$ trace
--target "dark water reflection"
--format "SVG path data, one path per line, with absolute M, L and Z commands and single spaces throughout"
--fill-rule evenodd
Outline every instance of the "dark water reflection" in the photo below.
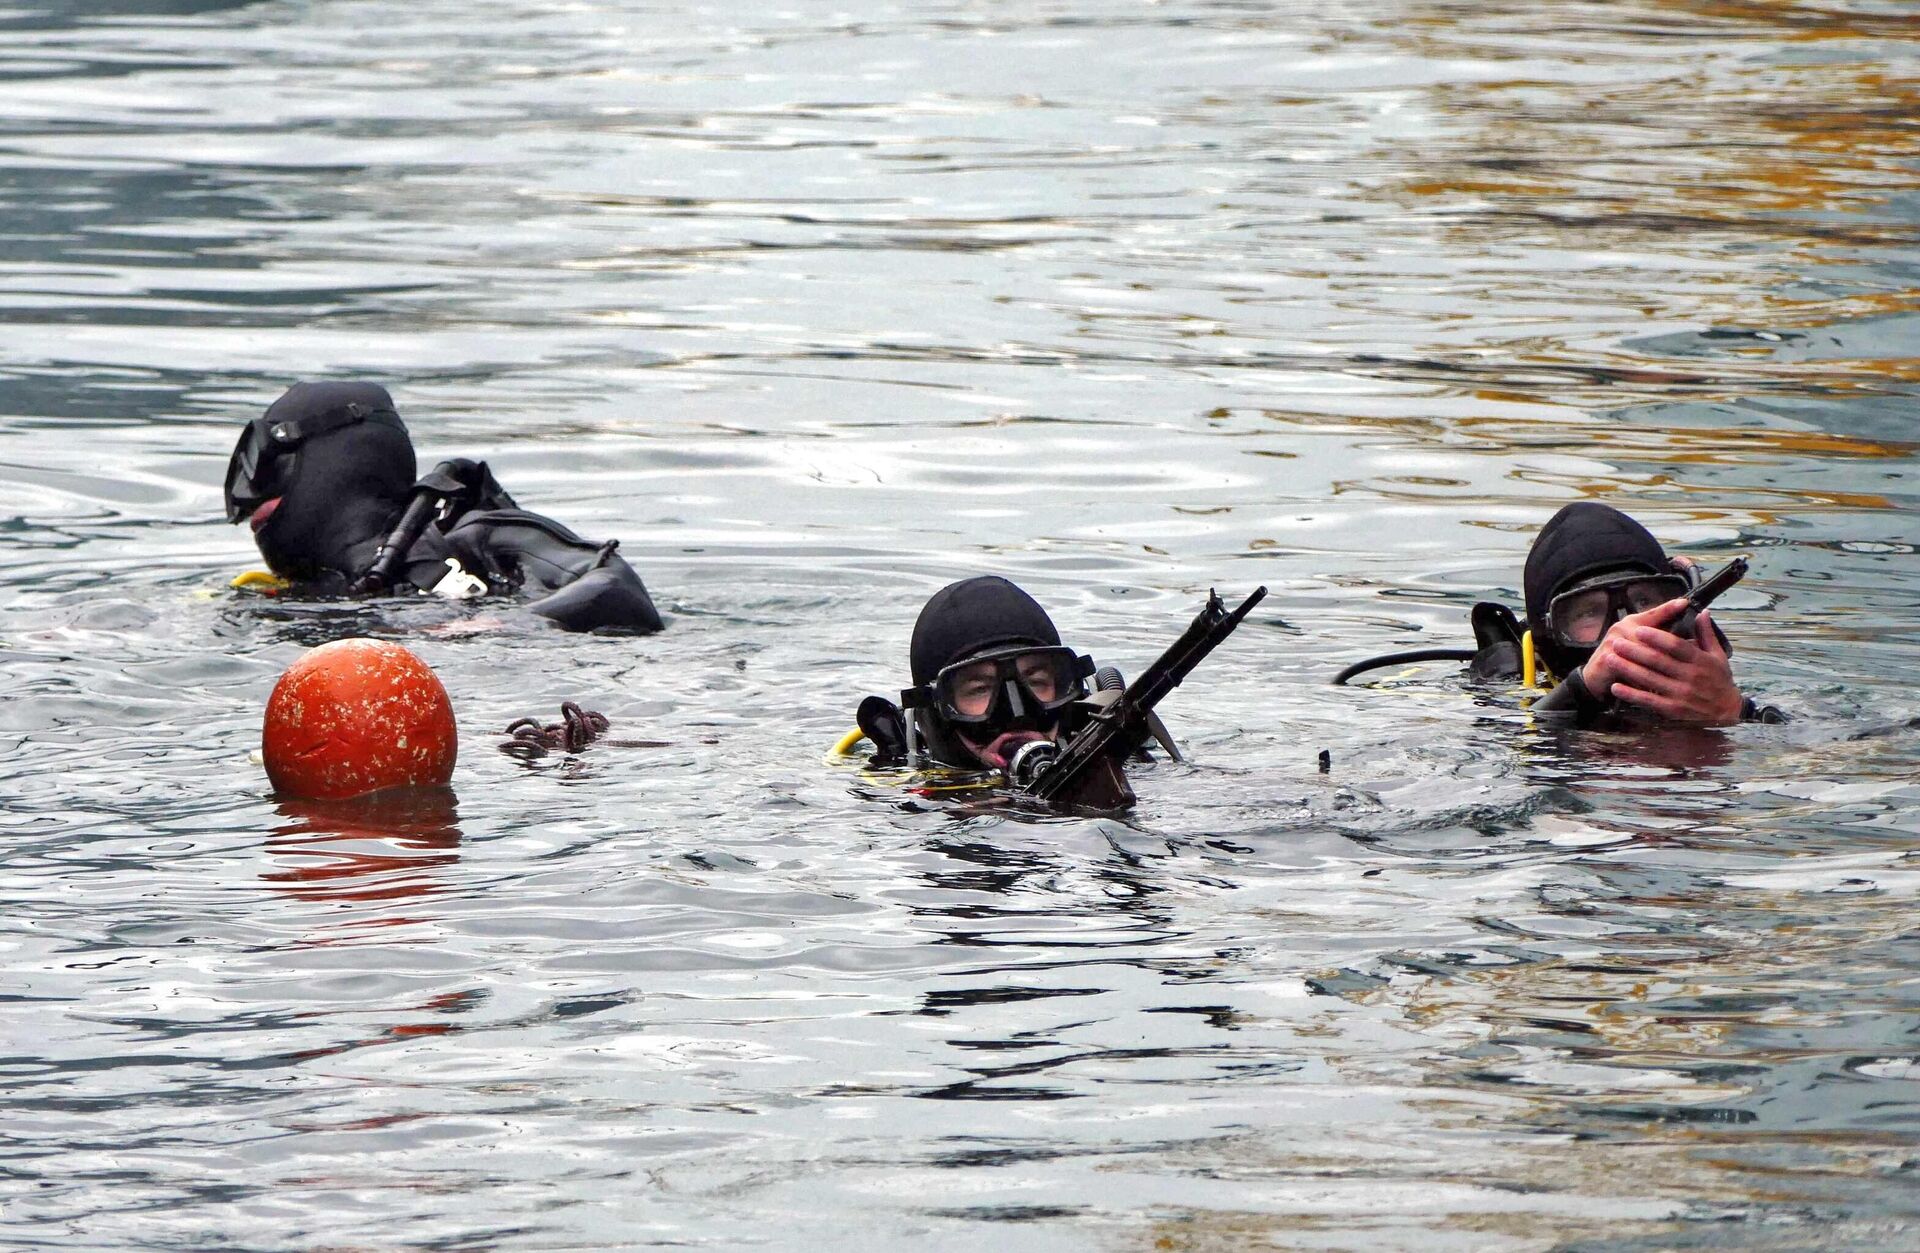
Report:
M 0 1218 L 9 1246 L 886 1246 L 1065 1248 L 1902 1248 L 1916 1233 L 1916 663 L 1916 29 L 1905 5 L 1644 1 L 1621 4 L 1028 3 L 665 9 L 634 4 L 154 3 L 28 5 L 0 14 L 0 744 L 4 1162 Z M 650 640 L 560 637 L 518 617 L 476 634 L 453 606 L 342 605 L 241 596 L 224 583 L 257 558 L 219 516 L 218 478 L 235 429 L 295 377 L 353 374 L 391 383 L 424 457 L 482 454 L 516 495 L 633 554 L 674 626 Z M 1137 670 L 1214 586 L 1273 594 L 1168 708 L 1193 760 L 1151 769 L 1126 820 L 1050 819 L 922 801 L 822 757 L 863 693 L 897 687 L 912 616 L 934 586 L 975 570 L 1003 570 L 1035 590 L 1081 647 Z M 1471 601 L 1513 588 L 1532 528 L 1577 496 L 1621 503 L 1683 552 L 1755 556 L 1723 612 L 1742 678 L 1797 719 L 1729 732 L 1554 738 L 1430 667 L 1335 691 L 1330 673 L 1376 651 L 1461 642 Z M 252 753 L 270 682 L 305 646 L 364 632 L 411 640 L 448 683 L 464 729 L 456 794 L 325 811 L 274 802 Z M 607 711 L 618 743 L 528 765 L 492 750 L 500 728 L 566 698 Z

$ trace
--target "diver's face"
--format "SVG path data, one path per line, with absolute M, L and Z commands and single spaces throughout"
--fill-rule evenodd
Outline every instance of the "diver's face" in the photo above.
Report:
M 963 667 L 954 677 L 952 683 L 952 703 L 957 712 L 968 717 L 984 717 L 992 706 L 1000 681 L 1001 666 L 998 661 L 984 661 Z M 1042 706 L 1049 706 L 1059 699 L 1060 691 L 1058 671 L 1054 659 L 1035 654 L 1017 657 L 1013 661 L 1014 670 L 1023 688 Z

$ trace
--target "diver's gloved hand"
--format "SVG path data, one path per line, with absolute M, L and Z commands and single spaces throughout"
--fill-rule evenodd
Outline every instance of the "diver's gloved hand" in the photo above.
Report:
M 1740 722 L 1745 698 L 1733 680 L 1729 656 L 1708 610 L 1699 613 L 1693 640 L 1668 630 L 1688 608 L 1685 598 L 1677 598 L 1642 612 L 1624 617 L 1609 629 L 1590 658 L 1581 666 L 1581 676 L 1590 693 L 1603 701 L 1609 697 L 1677 722 L 1719 726 Z

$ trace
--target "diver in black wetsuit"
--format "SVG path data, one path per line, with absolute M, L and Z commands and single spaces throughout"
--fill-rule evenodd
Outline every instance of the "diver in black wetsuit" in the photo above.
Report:
M 1525 634 L 1507 607 L 1486 601 L 1474 607 L 1473 622 L 1479 651 L 1472 656 L 1470 674 L 1479 681 L 1520 679 L 1525 648 L 1530 642 L 1536 665 L 1559 684 L 1535 709 L 1564 709 L 1585 725 L 1613 712 L 1635 711 L 1675 723 L 1727 725 L 1742 721 L 1780 722 L 1785 715 L 1744 695 L 1732 678 L 1729 642 L 1706 610 L 1701 611 L 1690 637 L 1670 630 L 1683 617 L 1697 573 L 1690 560 L 1669 557 L 1647 528 L 1615 508 L 1591 501 L 1566 505 L 1543 527 L 1529 551 L 1523 574 L 1527 624 Z
M 481 461 L 447 460 L 417 482 L 414 447 L 386 389 L 369 383 L 295 383 L 242 433 L 230 461 L 224 490 L 228 521 L 249 520 L 259 549 L 276 575 L 321 594 L 433 591 L 458 597 L 487 593 L 532 596 L 531 611 L 577 632 L 612 627 L 652 633 L 664 625 L 640 578 L 617 552 L 617 541 L 593 544 L 551 519 L 518 508 Z
M 1173 761 L 1184 760 L 1154 708 L 1233 632 L 1268 592 L 1263 585 L 1232 610 L 1213 591 L 1183 632 L 1130 685 L 1118 670 L 1063 646 L 1052 620 L 1032 597 L 1002 577 L 978 576 L 943 587 L 923 608 L 913 630 L 909 654 L 914 685 L 901 693 L 901 705 L 870 695 L 857 710 L 858 729 L 841 738 L 833 752 L 845 756 L 863 737 L 875 746 L 870 765 L 936 765 L 969 772 L 994 771 L 1022 797 L 1058 808 L 1122 811 L 1137 801 L 1126 775 L 1127 762 L 1150 760 L 1147 745 L 1156 741 Z M 977 779 L 951 785 L 964 790 L 981 786 Z
M 1084 711 L 1091 677 L 1103 692 L 1118 692 L 1126 686 L 1120 673 L 1064 646 L 1049 615 L 1029 594 L 1000 576 L 976 576 L 946 586 L 929 599 L 913 627 L 909 653 L 914 686 L 903 691 L 900 707 L 878 696 L 866 698 L 858 712 L 859 731 L 874 745 L 876 763 L 908 761 L 971 771 L 1006 771 L 1021 746 L 1039 741 L 1060 742 Z M 1149 724 L 1155 737 L 1176 760 L 1179 756 L 1157 716 Z
M 1092 660 L 1062 645 L 1059 632 L 1044 609 L 1027 593 L 1000 576 L 978 576 L 948 585 L 929 599 L 915 623 L 909 648 L 913 687 L 903 693 L 908 755 L 916 749 L 936 763 L 963 769 L 1005 769 L 1012 753 L 1022 743 L 1059 737 L 1062 710 L 1088 693 L 1087 680 L 1096 671 Z

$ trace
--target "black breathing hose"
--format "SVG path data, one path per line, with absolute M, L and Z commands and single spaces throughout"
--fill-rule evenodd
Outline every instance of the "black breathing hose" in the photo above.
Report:
M 1397 664 L 1442 660 L 1471 661 L 1477 654 L 1477 650 L 1462 648 L 1429 648 L 1392 653 L 1374 657 L 1353 664 L 1340 671 L 1331 681 L 1333 685 L 1344 685 L 1352 678 L 1364 672 Z

